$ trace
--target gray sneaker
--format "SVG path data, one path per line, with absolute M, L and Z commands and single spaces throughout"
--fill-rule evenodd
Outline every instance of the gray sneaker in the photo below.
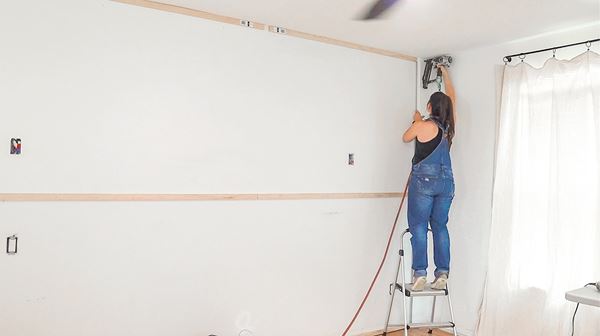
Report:
M 413 277 L 412 291 L 423 291 L 424 288 L 427 281 L 427 278 L 424 276 L 417 276 Z
M 444 273 L 443 273 L 439 275 L 431 285 L 432 290 L 433 289 L 440 290 L 446 289 L 446 287 L 448 280 L 448 274 Z

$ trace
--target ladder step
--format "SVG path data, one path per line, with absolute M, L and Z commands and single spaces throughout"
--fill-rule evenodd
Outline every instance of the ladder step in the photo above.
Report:
M 426 328 L 433 329 L 452 328 L 455 326 L 454 323 L 450 322 L 440 322 L 436 323 L 408 323 L 409 329 L 419 329 Z
M 412 283 L 406 284 L 406 291 L 403 291 L 402 285 L 397 283 L 396 284 L 396 289 L 402 292 L 407 296 L 419 297 L 422 296 L 447 296 L 448 294 L 448 290 L 446 289 L 441 290 L 433 289 L 432 289 L 430 284 L 426 284 L 425 288 L 421 291 L 413 291 L 412 288 L 413 284 Z

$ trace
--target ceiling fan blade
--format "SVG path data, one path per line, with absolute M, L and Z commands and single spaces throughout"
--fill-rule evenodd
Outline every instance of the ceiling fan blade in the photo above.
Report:
M 362 19 L 363 20 L 369 20 L 378 18 L 381 15 L 386 11 L 400 1 L 398 0 L 377 0 L 376 2 L 366 14 Z

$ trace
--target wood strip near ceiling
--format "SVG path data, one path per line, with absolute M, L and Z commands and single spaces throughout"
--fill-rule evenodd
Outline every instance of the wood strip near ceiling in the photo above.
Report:
M 302 32 L 288 29 L 286 35 L 300 38 L 310 40 L 321 42 L 327 44 L 339 46 L 363 51 L 386 56 L 396 58 L 413 62 L 416 62 L 417 58 L 413 56 L 410 56 L 391 51 L 366 46 L 350 42 L 339 40 L 333 38 L 312 34 Z
M 241 19 L 207 12 L 163 3 L 146 0 L 111 0 L 116 2 L 154 9 L 178 14 L 200 18 L 213 21 L 236 25 L 240 26 Z M 254 22 L 254 29 L 262 30 L 266 29 L 266 25 L 261 23 Z
M 5 202 L 136 202 L 193 201 L 262 201 L 285 200 L 299 200 L 356 199 L 391 198 L 400 198 L 404 193 L 396 192 L 380 193 L 297 193 L 231 194 L 105 194 L 99 193 L 91 194 L 59 193 L 4 193 L 0 194 L 0 201 Z
M 203 19 L 240 26 L 241 19 L 207 12 L 199 10 L 147 0 L 111 0 L 116 2 L 138 6 L 173 13 L 201 18 Z M 395 52 L 354 43 L 324 36 L 312 34 L 286 28 L 286 35 L 327 44 L 343 47 L 400 59 L 413 62 L 417 61 L 416 57 Z M 277 26 L 272 26 L 262 23 L 253 22 L 253 28 L 259 30 L 267 30 L 272 31 Z

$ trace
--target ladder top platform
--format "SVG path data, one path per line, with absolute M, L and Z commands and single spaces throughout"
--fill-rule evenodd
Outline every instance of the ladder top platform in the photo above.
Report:
M 406 290 L 404 294 L 409 297 L 414 296 L 412 297 L 427 296 L 448 296 L 448 290 L 446 289 L 440 290 L 431 288 L 431 284 L 427 283 L 422 291 L 413 291 L 412 286 L 413 288 L 413 283 L 406 283 Z M 401 284 L 396 283 L 396 289 L 403 291 Z

